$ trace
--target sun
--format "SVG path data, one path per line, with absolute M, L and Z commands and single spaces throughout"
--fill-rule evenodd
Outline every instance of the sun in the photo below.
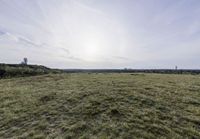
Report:
M 88 40 L 87 42 L 85 42 L 84 46 L 84 50 L 83 54 L 84 58 L 85 59 L 89 61 L 93 61 L 97 60 L 97 59 L 99 55 L 101 50 L 100 48 L 100 44 L 98 40 L 99 39 L 92 39 Z

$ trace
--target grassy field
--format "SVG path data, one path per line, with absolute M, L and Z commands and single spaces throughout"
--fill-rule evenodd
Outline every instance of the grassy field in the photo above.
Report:
M 178 75 L 156 74 L 131 74 L 126 73 L 120 74 L 93 73 L 89 74 L 85 73 L 75 73 L 73 74 L 52 74 L 30 77 L 25 77 L 0 80 L 0 138 L 73 138 L 71 139 L 82 138 L 100 139 L 119 138 L 127 139 L 136 138 L 193 138 L 197 139 L 200 138 L 200 75 Z

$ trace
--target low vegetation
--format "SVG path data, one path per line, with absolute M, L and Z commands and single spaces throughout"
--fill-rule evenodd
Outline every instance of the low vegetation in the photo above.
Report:
M 4 78 L 19 77 L 30 76 L 46 74 L 53 73 L 60 73 L 61 71 L 48 68 L 44 66 L 34 65 L 18 64 L 0 64 L 0 78 Z
M 73 138 L 113 139 L 118 138 L 128 139 L 133 138 L 185 138 L 200 138 L 200 75 L 148 74 L 126 73 L 69 73 L 67 74 L 51 74 L 29 77 L 5 79 L 0 80 L 0 137 L 5 138 Z

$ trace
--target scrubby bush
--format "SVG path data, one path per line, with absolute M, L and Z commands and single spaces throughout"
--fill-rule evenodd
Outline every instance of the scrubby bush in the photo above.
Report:
M 3 77 L 6 71 L 2 69 L 0 69 L 0 77 Z

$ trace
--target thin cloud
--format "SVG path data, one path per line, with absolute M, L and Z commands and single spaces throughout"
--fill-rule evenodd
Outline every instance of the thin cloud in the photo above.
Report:
M 126 61 L 131 60 L 129 58 L 121 56 L 113 56 L 114 59 L 117 59 Z
M 61 55 L 60 57 L 68 60 L 79 61 L 84 61 L 82 59 L 74 56 L 68 55 Z
M 70 54 L 70 51 L 68 49 L 64 48 L 58 48 L 68 54 Z
M 94 13 L 101 15 L 105 15 L 105 13 L 101 11 L 94 8 L 90 7 L 83 3 L 79 1 L 73 1 L 75 5 L 88 11 Z
M 43 46 L 41 44 L 37 44 L 34 42 L 26 38 L 22 37 L 18 37 L 18 39 L 19 41 L 24 43 L 27 44 L 31 45 L 32 46 L 41 48 Z
M 0 30 L 0 36 L 7 34 L 6 33 Z

